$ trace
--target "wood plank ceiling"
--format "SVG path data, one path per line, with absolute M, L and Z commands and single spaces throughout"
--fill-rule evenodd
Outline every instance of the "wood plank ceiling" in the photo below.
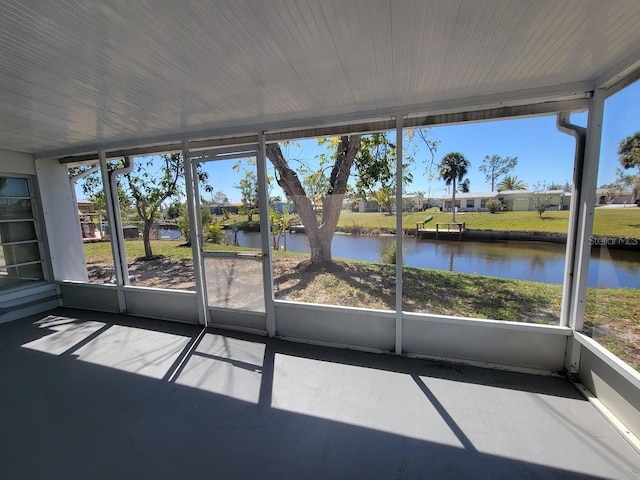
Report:
M 73 149 L 164 135 L 246 125 L 270 125 L 290 121 L 326 117 L 344 121 L 368 111 L 378 111 L 399 106 L 424 109 L 467 98 L 559 86 L 585 90 L 592 88 L 597 79 L 623 62 L 640 60 L 640 4 L 637 0 L 583 1 L 541 0 L 299 0 L 231 0 L 211 2 L 180 2 L 172 0 L 100 1 L 90 0 L 0 1 L 0 148 L 33 153 Z

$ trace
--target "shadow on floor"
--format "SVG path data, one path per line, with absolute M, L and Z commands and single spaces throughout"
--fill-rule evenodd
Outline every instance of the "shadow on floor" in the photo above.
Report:
M 0 378 L 2 382 L 0 444 L 0 478 L 15 478 L 147 478 L 160 479 L 191 478 L 400 479 L 439 478 L 637 478 L 638 455 L 565 380 L 299 344 L 250 335 L 130 317 L 63 309 L 49 313 L 0 326 Z

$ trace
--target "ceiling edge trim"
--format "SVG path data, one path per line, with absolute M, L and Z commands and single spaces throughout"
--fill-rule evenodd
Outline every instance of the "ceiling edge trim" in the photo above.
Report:
M 444 115 L 467 114 L 468 118 L 480 117 L 484 120 L 519 115 L 537 115 L 559 111 L 557 105 L 569 101 L 578 101 L 576 108 L 585 108 L 587 99 L 591 96 L 595 82 L 588 81 L 512 92 L 448 100 L 415 105 L 403 106 L 302 119 L 292 119 L 248 125 L 202 128 L 189 132 L 176 132 L 141 138 L 75 146 L 68 148 L 34 153 L 34 159 L 56 158 L 63 159 L 64 163 L 76 163 L 97 158 L 97 152 L 103 150 L 111 158 L 123 155 L 140 155 L 180 150 L 182 140 L 188 140 L 194 149 L 215 146 L 229 146 L 255 142 L 255 132 L 264 131 L 268 133 L 265 140 L 270 141 L 317 136 L 380 131 L 396 127 L 392 119 L 400 115 L 412 118 L 433 118 Z M 468 115 L 472 112 L 493 112 L 493 118 L 485 114 L 473 117 Z M 386 125 L 392 121 L 392 127 Z M 522 113 L 509 113 L 517 111 Z
M 596 78 L 595 85 L 596 88 L 603 88 L 609 91 L 618 91 L 634 81 L 640 76 L 640 47 L 625 57 L 619 62 Z M 629 78 L 634 79 L 626 84 Z M 608 96 L 611 93 L 607 92 Z M 625 84 L 622 86 L 619 84 Z

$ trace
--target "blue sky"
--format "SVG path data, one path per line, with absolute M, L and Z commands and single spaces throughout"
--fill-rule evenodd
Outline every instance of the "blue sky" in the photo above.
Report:
M 555 125 L 555 116 L 539 117 L 436 127 L 431 130 L 431 137 L 440 141 L 436 157 L 437 161 L 450 152 L 457 151 L 463 154 L 471 163 L 467 177 L 470 181 L 471 191 L 491 191 L 491 185 L 485 179 L 484 175 L 479 169 L 485 156 L 517 157 L 519 162 L 511 174 L 516 176 L 532 188 L 538 183 L 550 182 L 563 183 L 571 180 L 572 176 L 575 143 L 573 137 L 559 133 Z M 437 178 L 430 182 L 434 197 L 448 194 L 444 183 Z M 572 121 L 581 125 L 586 125 L 586 114 L 573 114 Z M 426 191 L 425 187 L 417 189 Z
M 640 80 L 636 82 L 607 99 L 605 105 L 603 127 L 598 184 L 609 183 L 615 178 L 615 169 L 620 166 L 617 156 L 617 149 L 620 141 L 640 130 Z

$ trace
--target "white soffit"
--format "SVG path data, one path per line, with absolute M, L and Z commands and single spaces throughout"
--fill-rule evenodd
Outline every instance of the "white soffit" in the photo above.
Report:
M 184 133 L 263 125 L 275 126 L 313 118 L 333 119 L 337 122 L 363 117 L 366 112 L 398 111 L 429 112 L 430 106 L 465 105 L 465 99 L 517 98 L 519 92 L 540 92 L 540 96 L 581 94 L 628 59 L 630 63 L 640 58 L 640 1 L 484 0 L 306 0 L 234 0 L 207 2 L 156 0 L 116 1 L 34 0 L 21 2 L 0 0 L 0 148 L 39 154 L 97 146 Z

